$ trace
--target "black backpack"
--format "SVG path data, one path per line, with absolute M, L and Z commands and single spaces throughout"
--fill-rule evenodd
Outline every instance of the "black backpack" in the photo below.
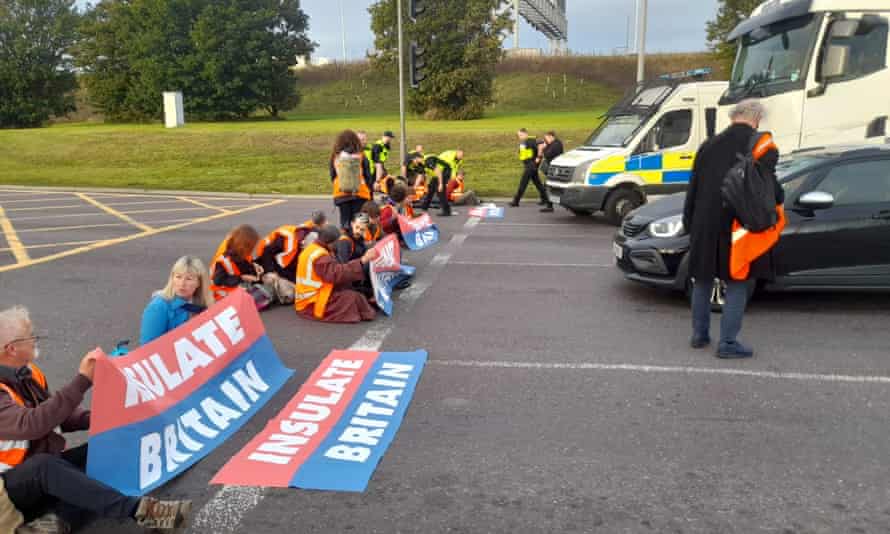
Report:
M 754 150 L 764 134 L 755 132 L 751 139 L 746 154 L 737 154 L 738 161 L 728 172 L 725 177 L 721 188 L 721 192 L 724 205 L 732 208 L 736 217 L 744 228 L 753 233 L 763 232 L 774 226 L 778 220 L 778 216 L 776 208 L 776 179 L 768 173 L 764 173 L 759 162 L 755 159 Z

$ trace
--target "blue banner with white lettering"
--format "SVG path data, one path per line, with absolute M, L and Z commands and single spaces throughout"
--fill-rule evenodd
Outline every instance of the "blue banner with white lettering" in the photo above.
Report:
M 398 219 L 403 238 L 409 249 L 413 251 L 419 251 L 438 243 L 439 239 L 439 229 L 432 221 L 430 215 L 425 213 L 419 217 L 412 219 L 399 215 Z

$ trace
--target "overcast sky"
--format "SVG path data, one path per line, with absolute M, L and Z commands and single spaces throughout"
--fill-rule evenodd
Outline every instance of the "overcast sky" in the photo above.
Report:
M 635 0 L 567 0 L 567 11 L 569 22 L 569 48 L 576 53 L 610 54 L 626 45 L 628 20 L 633 18 Z M 717 0 L 649 0 L 649 22 L 647 36 L 647 51 L 705 51 L 705 22 L 714 18 L 717 8 Z M 353 59 L 364 57 L 366 50 L 373 48 L 373 38 L 369 28 L 368 6 L 372 4 L 372 0 L 302 0 L 301 5 L 310 17 L 310 37 L 319 45 L 315 56 L 340 59 L 343 54 L 338 2 L 342 2 L 347 21 L 346 41 L 348 58 Z M 547 48 L 547 40 L 523 22 L 520 31 L 520 46 L 524 48 Z M 507 39 L 506 46 L 512 46 L 512 39 Z
M 568 48 L 577 53 L 611 54 L 625 46 L 628 38 L 628 21 L 633 19 L 635 0 L 567 0 L 569 27 Z M 367 9 L 373 0 L 302 0 L 301 5 L 310 17 L 310 36 L 318 45 L 315 56 L 336 59 L 342 58 L 342 45 L 339 6 L 341 2 L 346 16 L 346 39 L 347 55 L 350 60 L 362 58 L 373 45 Z M 717 9 L 717 0 L 649 0 L 649 22 L 647 36 L 647 50 L 655 52 L 664 51 L 698 51 L 706 49 L 704 23 L 714 17 Z M 523 22 L 520 31 L 520 46 L 524 48 L 547 48 L 547 40 Z M 79 5 L 85 5 L 87 0 L 77 0 Z M 512 46 L 512 39 L 507 39 L 506 46 Z

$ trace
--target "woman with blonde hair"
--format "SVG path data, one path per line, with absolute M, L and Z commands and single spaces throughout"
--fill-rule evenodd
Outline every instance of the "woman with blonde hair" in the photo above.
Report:
M 199 258 L 192 256 L 183 256 L 176 261 L 171 270 L 167 284 L 164 288 L 154 293 L 143 313 L 140 334 L 140 344 L 145 344 L 160 337 L 188 321 L 192 316 L 205 310 L 213 301 L 210 285 L 208 270 L 205 265 Z

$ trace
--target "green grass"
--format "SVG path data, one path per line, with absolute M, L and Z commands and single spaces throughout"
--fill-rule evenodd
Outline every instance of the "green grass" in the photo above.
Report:
M 301 113 L 285 121 L 263 121 L 220 123 L 192 123 L 181 129 L 167 130 L 161 124 L 138 125 L 108 125 L 92 123 L 74 123 L 29 130 L 0 130 L 0 183 L 22 185 L 121 187 L 260 193 L 326 194 L 330 192 L 327 162 L 334 136 L 344 128 L 364 129 L 376 136 L 385 129 L 398 130 L 398 115 L 330 116 Z M 579 144 L 597 123 L 605 108 L 605 96 L 590 111 L 576 112 L 518 113 L 495 112 L 485 119 L 474 121 L 427 121 L 411 118 L 408 123 L 409 143 L 424 143 L 430 154 L 454 148 L 465 148 L 469 187 L 486 196 L 511 194 L 521 170 L 516 155 L 516 129 L 526 127 L 540 135 L 548 129 L 556 129 L 568 147 Z M 390 170 L 396 170 L 395 153 Z
M 302 86 L 303 100 L 298 110 L 285 114 L 287 121 L 262 120 L 222 123 L 188 123 L 184 129 L 168 130 L 161 125 L 114 125 L 97 122 L 65 122 L 44 129 L 0 131 L 0 180 L 1 184 L 146 188 L 258 193 L 330 194 L 327 162 L 335 135 L 346 128 L 367 130 L 373 142 L 384 130 L 399 131 L 396 83 L 357 65 L 342 72 L 308 72 Z M 431 154 L 455 148 L 465 149 L 468 186 L 484 196 L 512 194 L 521 171 L 516 155 L 516 130 L 524 126 L 539 136 L 551 128 L 558 132 L 568 147 L 579 144 L 599 122 L 599 117 L 618 96 L 615 90 L 568 74 L 506 72 L 495 77 L 495 102 L 484 119 L 473 121 L 427 121 L 412 116 L 408 122 L 409 149 L 421 142 Z M 398 173 L 397 149 L 388 168 Z

